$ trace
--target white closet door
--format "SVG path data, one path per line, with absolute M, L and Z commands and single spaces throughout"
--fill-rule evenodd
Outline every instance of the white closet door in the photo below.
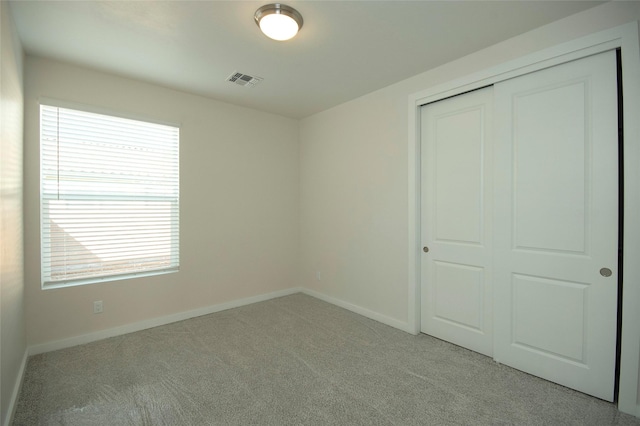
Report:
M 421 331 L 487 355 L 492 355 L 492 342 L 491 277 L 491 242 L 492 134 L 492 88 L 485 88 L 422 107 L 421 145 L 422 155 L 422 242 L 429 252 L 422 252 L 421 273 L 422 288 Z
M 617 97 L 615 52 L 608 52 L 509 80 L 495 85 L 495 156 L 494 289 L 495 335 L 494 358 L 499 362 L 609 401 L 613 400 L 616 339 L 618 221 Z

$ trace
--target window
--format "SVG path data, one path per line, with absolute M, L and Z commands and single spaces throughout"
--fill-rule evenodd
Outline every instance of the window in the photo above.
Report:
M 98 282 L 135 276 L 177 271 L 179 264 L 179 128 L 46 105 L 41 105 L 40 113 L 41 139 L 41 210 L 42 278 L 43 288 Z

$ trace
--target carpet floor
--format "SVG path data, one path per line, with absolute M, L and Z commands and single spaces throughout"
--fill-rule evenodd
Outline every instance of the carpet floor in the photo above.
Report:
M 640 419 L 619 412 L 614 405 L 495 363 L 489 358 L 425 335 L 413 336 L 308 296 L 297 294 L 75 347 L 30 357 L 13 425 L 384 425 L 640 425 Z

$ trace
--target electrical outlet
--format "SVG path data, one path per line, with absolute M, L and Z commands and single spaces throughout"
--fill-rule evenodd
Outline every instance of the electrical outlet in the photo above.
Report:
M 103 312 L 103 301 L 94 301 L 93 310 L 95 315 Z
M 317 281 L 321 281 L 321 272 L 319 271 L 316 272 L 316 277 Z

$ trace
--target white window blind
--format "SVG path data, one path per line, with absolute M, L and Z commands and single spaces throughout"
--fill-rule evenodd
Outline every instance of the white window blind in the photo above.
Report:
M 177 270 L 179 265 L 179 128 L 46 105 L 41 105 L 41 197 L 42 271 L 43 287 L 51 287 L 101 281 Z

